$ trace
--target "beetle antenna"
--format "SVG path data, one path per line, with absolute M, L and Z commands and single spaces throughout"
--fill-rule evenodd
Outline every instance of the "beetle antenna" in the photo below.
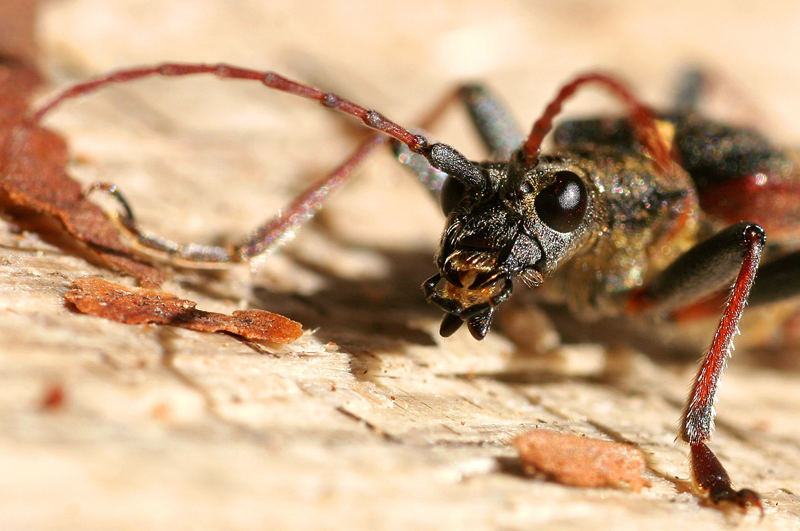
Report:
M 427 147 L 423 147 L 418 153 L 424 155 L 433 167 L 446 173 L 460 182 L 468 189 L 476 191 L 484 190 L 488 186 L 488 181 L 486 177 L 479 167 L 454 148 L 446 144 L 440 143 L 436 143 Z
M 413 133 L 381 115 L 377 111 L 365 108 L 330 92 L 325 92 L 304 84 L 292 80 L 270 71 L 261 71 L 224 64 L 163 63 L 156 65 L 137 67 L 115 71 L 88 81 L 71 86 L 59 93 L 30 115 L 29 119 L 35 123 L 41 121 L 45 115 L 67 100 L 88 94 L 108 85 L 127 82 L 151 76 L 175 77 L 202 74 L 213 74 L 220 78 L 256 81 L 270 88 L 317 101 L 323 106 L 360 119 L 364 124 L 385 134 L 405 144 L 414 152 L 418 152 L 429 144 L 424 137 Z
M 360 119 L 365 124 L 407 145 L 412 151 L 424 155 L 433 166 L 453 176 L 469 188 L 479 190 L 485 186 L 486 180 L 479 168 L 455 149 L 444 144 L 430 145 L 424 137 L 414 133 L 386 118 L 377 111 L 365 108 L 330 92 L 325 92 L 270 71 L 261 71 L 224 64 L 163 63 L 156 65 L 137 67 L 115 71 L 88 81 L 74 85 L 60 92 L 31 114 L 29 119 L 34 123 L 39 122 L 50 112 L 67 100 L 86 95 L 111 84 L 124 83 L 151 76 L 177 77 L 204 74 L 211 74 L 224 79 L 250 80 L 260 82 L 269 88 L 315 100 L 326 107 Z
M 561 111 L 564 102 L 572 96 L 581 86 L 591 83 L 596 83 L 603 86 L 628 106 L 630 120 L 638 140 L 662 171 L 666 171 L 671 165 L 673 161 L 668 144 L 659 133 L 652 113 L 627 87 L 624 83 L 609 75 L 597 72 L 590 72 L 575 78 L 561 88 L 553 100 L 548 104 L 543 113 L 535 122 L 529 135 L 522 148 L 523 153 L 527 164 L 532 165 L 537 161 L 541 151 L 541 145 L 544 138 L 552 128 L 553 120 Z

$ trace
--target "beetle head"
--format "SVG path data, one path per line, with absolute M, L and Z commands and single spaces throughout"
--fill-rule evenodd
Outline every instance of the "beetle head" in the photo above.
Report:
M 439 272 L 422 284 L 426 297 L 446 312 L 439 332 L 445 336 L 452 334 L 465 322 L 474 338 L 482 339 L 489 330 L 496 307 L 511 295 L 514 280 L 518 279 L 530 287 L 537 286 L 565 260 L 571 257 L 589 238 L 596 209 L 594 187 L 584 171 L 567 159 L 560 157 L 542 157 L 532 165 L 525 165 L 522 154 L 516 153 L 508 163 L 470 163 L 465 177 L 457 172 L 463 168 L 450 167 L 440 197 L 447 219 L 436 260 Z

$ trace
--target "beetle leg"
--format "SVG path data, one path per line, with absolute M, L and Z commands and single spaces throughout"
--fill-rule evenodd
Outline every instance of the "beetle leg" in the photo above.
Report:
M 800 296 L 800 251 L 796 251 L 759 266 L 758 273 L 748 298 L 748 306 L 753 307 L 780 302 L 792 298 Z M 678 322 L 710 317 L 718 313 L 720 307 L 724 307 L 726 294 L 723 290 L 708 298 L 699 297 L 702 299 L 677 309 L 670 314 L 671 321 Z M 633 303 L 631 307 L 635 307 L 637 303 Z M 640 294 L 638 299 L 643 300 Z
M 680 113 L 688 113 L 696 111 L 703 94 L 707 90 L 708 78 L 706 71 L 702 68 L 698 66 L 691 66 L 681 71 L 677 80 L 673 108 L 676 111 Z
M 758 507 L 764 514 L 759 495 L 750 489 L 734 490 L 724 468 L 704 442 L 710 439 L 714 424 L 716 391 L 726 360 L 730 355 L 735 334 L 750 290 L 754 282 L 762 249 L 765 241 L 763 230 L 755 225 L 748 225 L 743 234 L 745 249 L 740 270 L 731 290 L 731 294 L 711 344 L 702 362 L 682 418 L 681 438 L 690 444 L 692 470 L 695 483 L 701 490 L 706 491 L 713 502 L 730 501 L 744 507 L 752 505 Z
M 752 306 L 777 302 L 800 295 L 800 250 L 796 252 L 783 256 L 760 267 L 759 272 L 749 298 L 749 302 Z
M 522 131 L 516 123 L 511 114 L 497 96 L 490 92 L 487 87 L 478 84 L 462 85 L 458 90 L 458 95 L 467 110 L 471 120 L 493 160 L 508 160 L 513 152 L 518 149 L 524 139 Z
M 792 298 L 800 296 L 800 252 L 794 252 L 760 266 L 755 281 L 748 298 L 748 306 L 753 307 L 780 302 Z M 718 314 L 719 308 L 725 304 L 725 293 L 721 291 L 713 296 L 677 309 L 670 314 L 670 320 L 677 322 L 690 321 L 709 317 Z
M 748 222 L 741 222 L 726 229 L 689 249 L 658 275 L 647 285 L 635 291 L 629 296 L 626 307 L 626 312 L 632 314 L 649 313 L 672 310 L 685 307 L 729 286 L 740 270 L 748 251 L 746 234 L 752 231 L 758 232 L 764 239 L 764 232 L 759 225 Z
M 247 261 L 257 256 L 274 250 L 294 236 L 296 229 L 311 219 L 322 207 L 324 202 L 331 194 L 348 181 L 355 167 L 373 150 L 388 140 L 384 135 L 373 134 L 363 141 L 353 154 L 334 171 L 313 183 L 295 198 L 289 206 L 251 232 L 241 241 L 231 246 L 219 246 L 190 243 L 179 243 L 144 231 L 139 228 L 129 204 L 115 185 L 100 183 L 92 185 L 89 191 L 99 190 L 107 192 L 116 198 L 123 211 L 117 217 L 123 230 L 132 236 L 138 250 L 144 254 L 167 260 L 171 263 L 184 267 L 201 268 L 219 268 L 231 263 Z
M 291 204 L 277 215 L 251 232 L 245 239 L 234 247 L 236 254 L 242 262 L 269 251 L 273 250 L 293 237 L 296 229 L 309 220 L 321 209 L 325 200 L 336 190 L 348 181 L 353 171 L 367 155 L 377 147 L 387 142 L 388 138 L 379 134 L 373 134 L 363 141 L 356 150 L 347 160 L 328 175 L 311 184 L 307 189 L 297 196 Z
M 725 469 L 706 444 L 711 436 L 714 426 L 716 391 L 727 359 L 731 354 L 733 339 L 751 288 L 754 282 L 765 239 L 764 231 L 756 224 L 744 222 L 724 230 L 708 240 L 699 244 L 680 257 L 648 286 L 633 294 L 626 309 L 630 311 L 652 311 L 670 309 L 717 291 L 721 285 L 734 279 L 729 298 L 711 344 L 704 356 L 682 417 L 680 437 L 690 445 L 692 474 L 696 486 L 714 502 L 729 501 L 744 507 L 751 505 L 761 507 L 760 497 L 750 489 L 734 490 Z

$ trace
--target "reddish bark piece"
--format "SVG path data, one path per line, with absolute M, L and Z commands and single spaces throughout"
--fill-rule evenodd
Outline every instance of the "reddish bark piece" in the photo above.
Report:
M 24 121 L 24 92 L 34 87 L 36 83 L 35 75 L 27 68 L 12 65 L 0 66 L 0 81 L 6 80 L 10 87 L 8 91 L 0 91 L 0 199 L 6 208 L 19 207 L 57 219 L 71 237 L 87 246 L 83 249 L 102 266 L 128 273 L 137 278 L 145 286 L 158 286 L 164 279 L 163 273 L 151 265 L 132 258 L 130 248 L 124 243 L 116 226 L 100 208 L 87 200 L 79 183 L 68 176 L 65 171 L 68 155 L 65 142 L 59 135 Z
M 527 472 L 533 475 L 541 474 L 561 484 L 583 487 L 597 487 L 627 485 L 634 491 L 638 492 L 644 486 L 649 486 L 649 482 L 641 476 L 645 466 L 645 461 L 641 451 L 633 445 L 595 439 L 545 430 L 534 430 L 516 438 L 513 443 Z
M 262 310 L 236 311 L 229 315 L 198 310 L 195 302 L 179 298 L 168 293 L 142 288 L 133 288 L 114 283 L 95 277 L 88 277 L 74 282 L 71 290 L 63 296 L 80 312 L 128 324 L 161 324 L 181 327 L 203 332 L 228 332 L 251 340 L 290 344 L 302 334 L 302 324 L 280 315 Z
M 35 90 L 41 82 L 41 78 L 37 71 L 32 67 L 16 62 L 12 59 L 4 58 L 0 48 L 0 122 L 4 134 L 8 132 L 10 124 L 18 120 L 27 109 L 29 99 L 33 96 Z
M 34 34 L 36 2 L 29 0 L 10 0 L 0 2 L 0 208 L 19 214 L 21 210 L 40 214 L 44 218 L 55 219 L 87 256 L 105 267 L 125 272 L 135 277 L 145 286 L 158 286 L 164 279 L 164 274 L 149 264 L 131 258 L 132 252 L 122 239 L 117 228 L 101 209 L 86 199 L 80 184 L 69 177 L 65 171 L 68 155 L 65 142 L 60 136 L 25 120 L 31 99 L 42 80 L 35 66 L 35 45 Z M 49 232 L 55 228 L 38 220 L 34 225 L 37 230 Z

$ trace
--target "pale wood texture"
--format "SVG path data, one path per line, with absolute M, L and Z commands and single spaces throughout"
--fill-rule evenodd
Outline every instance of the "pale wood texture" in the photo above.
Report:
M 447 341 L 436 337 L 438 314 L 423 302 L 418 285 L 433 270 L 430 258 L 442 223 L 435 204 L 384 153 L 371 158 L 358 177 L 292 245 L 249 269 L 243 266 L 221 274 L 177 274 L 164 288 L 216 312 L 253 307 L 281 311 L 305 323 L 310 332 L 288 348 L 254 348 L 229 336 L 117 324 L 67 311 L 61 299 L 72 280 L 91 274 L 120 280 L 30 233 L 15 234 L 7 220 L 0 224 L 0 527 L 7 529 L 457 528 L 648 529 L 797 528 L 800 524 L 799 375 L 744 356 L 734 359 L 722 387 L 719 424 L 713 443 L 738 484 L 760 490 L 767 501 L 764 521 L 703 507 L 688 491 L 686 447 L 673 441 L 694 361 L 656 359 L 637 352 L 580 343 L 536 357 L 531 351 L 559 344 L 537 314 L 521 308 L 509 313 L 506 327 L 529 339 L 515 343 L 496 332 L 479 344 L 461 332 Z M 722 70 L 764 110 L 744 113 L 787 143 L 798 140 L 798 11 L 789 2 L 741 3 L 731 12 L 728 2 L 477 2 L 287 2 L 285 8 L 258 1 L 65 0 L 46 4 L 39 30 L 43 67 L 57 87 L 123 65 L 170 60 L 223 61 L 271 69 L 331 89 L 408 124 L 457 80 L 486 79 L 504 96 L 522 123 L 528 125 L 560 83 L 577 72 L 596 65 L 625 75 L 650 102 L 667 102 L 676 70 L 691 60 Z M 68 105 L 47 122 L 69 137 L 77 174 L 85 183 L 100 179 L 121 184 L 147 227 L 177 238 L 207 241 L 236 237 L 282 205 L 306 183 L 335 165 L 354 145 L 360 129 L 312 105 L 253 86 L 209 80 L 144 82 Z M 635 443 L 648 454 L 650 487 L 638 493 L 609 489 L 577 489 L 517 476 L 509 441 L 534 426 Z M 434 133 L 477 158 L 480 148 L 456 111 Z M 51 413 L 39 409 L 45 392 L 53 385 L 64 386 L 65 404 Z M 609 109 L 605 98 L 587 93 L 570 110 Z

